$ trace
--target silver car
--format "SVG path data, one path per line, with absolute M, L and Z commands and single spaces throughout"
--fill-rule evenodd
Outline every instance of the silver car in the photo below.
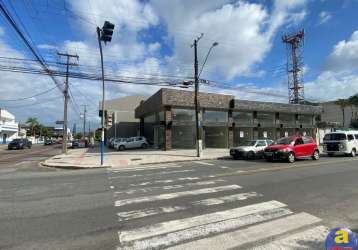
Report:
M 138 137 L 133 137 L 121 140 L 121 141 L 115 144 L 115 147 L 116 149 L 121 151 L 127 149 L 142 148 L 146 148 L 148 147 L 148 143 L 145 137 L 140 136 Z

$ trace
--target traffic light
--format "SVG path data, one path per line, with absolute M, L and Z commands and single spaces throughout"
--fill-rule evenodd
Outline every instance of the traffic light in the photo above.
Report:
M 106 42 L 110 42 L 112 39 L 113 32 L 114 28 L 115 25 L 107 21 L 106 20 L 102 28 L 101 33 L 101 37 L 100 39 L 106 43 Z

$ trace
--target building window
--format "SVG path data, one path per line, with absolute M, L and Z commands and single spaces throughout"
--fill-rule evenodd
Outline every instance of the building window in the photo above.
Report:
M 313 117 L 310 115 L 298 115 L 298 120 L 299 124 L 312 125 L 313 123 Z
M 155 114 L 150 115 L 146 116 L 144 118 L 144 123 L 155 123 L 156 122 L 156 118 Z
M 204 121 L 209 122 L 228 122 L 228 113 L 224 111 L 205 111 L 204 114 Z
M 240 125 L 249 125 L 253 124 L 253 113 L 251 112 L 247 112 L 239 111 L 237 112 L 233 112 L 233 119 L 235 123 L 235 124 Z
M 195 121 L 195 112 L 194 110 L 186 109 L 174 109 L 172 110 L 173 120 L 176 121 Z
M 280 113 L 279 115 L 279 119 L 281 124 L 289 124 L 294 125 L 295 123 L 295 116 L 294 114 Z
M 274 123 L 275 117 L 275 113 L 258 112 L 257 113 L 257 123 L 260 123 L 260 125 L 273 125 Z

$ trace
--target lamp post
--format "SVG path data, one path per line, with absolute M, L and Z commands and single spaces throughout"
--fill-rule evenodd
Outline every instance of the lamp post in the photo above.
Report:
M 97 34 L 100 52 L 101 61 L 102 79 L 102 103 L 101 107 L 102 111 L 101 120 L 101 142 L 100 146 L 101 152 L 101 166 L 105 165 L 104 164 L 104 138 L 105 128 L 104 124 L 105 110 L 105 103 L 104 105 L 105 97 L 105 84 L 104 73 L 103 58 L 102 45 L 101 41 L 104 41 L 105 44 L 113 39 L 112 38 L 114 28 L 114 24 L 111 23 L 107 21 L 105 21 L 103 26 L 102 29 L 98 27 L 97 28 Z
M 194 82 L 195 86 L 194 97 L 195 112 L 196 132 L 196 141 L 197 157 L 201 157 L 202 155 L 202 121 L 199 108 L 200 104 L 198 99 L 199 85 L 199 77 L 202 72 L 202 71 L 210 53 L 213 48 L 214 47 L 218 45 L 218 43 L 214 42 L 210 48 L 206 56 L 203 64 L 199 74 L 198 69 L 197 47 L 197 45 L 199 40 L 203 37 L 203 32 L 199 37 L 195 39 L 193 44 L 192 47 L 194 47 Z

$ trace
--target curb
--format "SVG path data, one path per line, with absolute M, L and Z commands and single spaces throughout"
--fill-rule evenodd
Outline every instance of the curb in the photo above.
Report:
M 105 169 L 113 167 L 111 166 L 101 166 L 87 167 L 72 165 L 64 166 L 53 164 L 49 164 L 44 162 L 40 162 L 40 165 L 44 167 L 56 168 L 63 169 L 73 170 L 88 169 Z
M 145 165 L 150 164 L 152 165 L 165 163 L 182 162 L 196 161 L 207 160 L 224 160 L 232 158 L 230 157 L 216 157 L 212 158 L 203 158 L 195 159 L 179 160 L 165 161 L 149 163 L 140 163 L 136 165 Z

